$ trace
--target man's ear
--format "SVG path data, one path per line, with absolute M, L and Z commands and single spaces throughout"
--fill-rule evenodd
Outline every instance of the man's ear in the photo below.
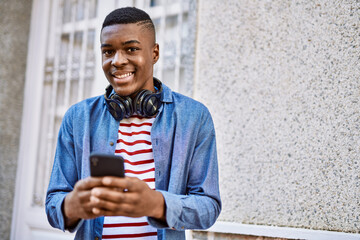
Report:
M 153 64 L 154 64 L 158 61 L 159 57 L 159 44 L 155 43 L 154 47 L 153 48 Z

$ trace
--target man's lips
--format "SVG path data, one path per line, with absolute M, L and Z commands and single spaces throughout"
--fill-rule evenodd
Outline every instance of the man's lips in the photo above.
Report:
M 118 79 L 123 79 L 131 76 L 135 73 L 133 72 L 130 72 L 122 74 L 118 73 L 112 73 L 112 76 Z

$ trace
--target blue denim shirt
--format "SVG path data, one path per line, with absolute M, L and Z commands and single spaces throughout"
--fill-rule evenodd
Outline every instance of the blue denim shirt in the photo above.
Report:
M 149 217 L 148 222 L 158 229 L 158 239 L 185 239 L 184 229 L 205 229 L 214 224 L 221 210 L 221 202 L 219 193 L 217 156 L 214 126 L 209 112 L 205 106 L 192 99 L 171 91 L 167 86 L 163 85 L 162 101 L 163 103 L 152 126 L 151 135 L 155 165 L 155 179 L 156 190 L 163 194 L 166 206 L 166 224 Z M 53 168 L 46 198 L 46 211 L 49 223 L 54 227 L 65 230 L 62 206 L 65 196 L 71 191 L 78 180 L 89 176 L 89 156 L 91 152 L 99 152 L 114 154 L 118 135 L 119 122 L 114 119 L 106 108 L 104 96 L 99 96 L 82 101 L 72 106 L 66 113 L 61 124 Z M 100 217 L 92 220 L 81 220 L 77 226 L 69 231 L 76 231 L 76 239 L 101 239 L 104 218 Z

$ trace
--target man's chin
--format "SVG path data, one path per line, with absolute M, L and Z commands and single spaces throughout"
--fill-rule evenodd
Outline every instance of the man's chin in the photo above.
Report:
M 136 96 L 136 90 L 126 88 L 122 87 L 115 87 L 114 89 L 117 94 L 118 95 L 122 97 L 124 97 L 128 96 L 133 97 L 135 94 Z

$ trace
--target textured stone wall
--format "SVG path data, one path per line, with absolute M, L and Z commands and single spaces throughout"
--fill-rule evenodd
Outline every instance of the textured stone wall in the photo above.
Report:
M 199 0 L 196 78 L 194 96 L 208 106 L 213 116 L 217 132 L 223 210 L 219 220 L 233 222 L 307 228 L 348 232 L 360 232 L 360 111 L 360 1 L 308 0 L 283 1 L 243 0 Z
M 0 90 L 0 224 L 0 239 L 9 239 L 10 233 L 15 186 L 17 161 L 19 145 L 23 98 L 26 66 L 27 49 L 32 1 L 28 0 L 24 1 L 20 0 L 1 0 L 0 3 Z

